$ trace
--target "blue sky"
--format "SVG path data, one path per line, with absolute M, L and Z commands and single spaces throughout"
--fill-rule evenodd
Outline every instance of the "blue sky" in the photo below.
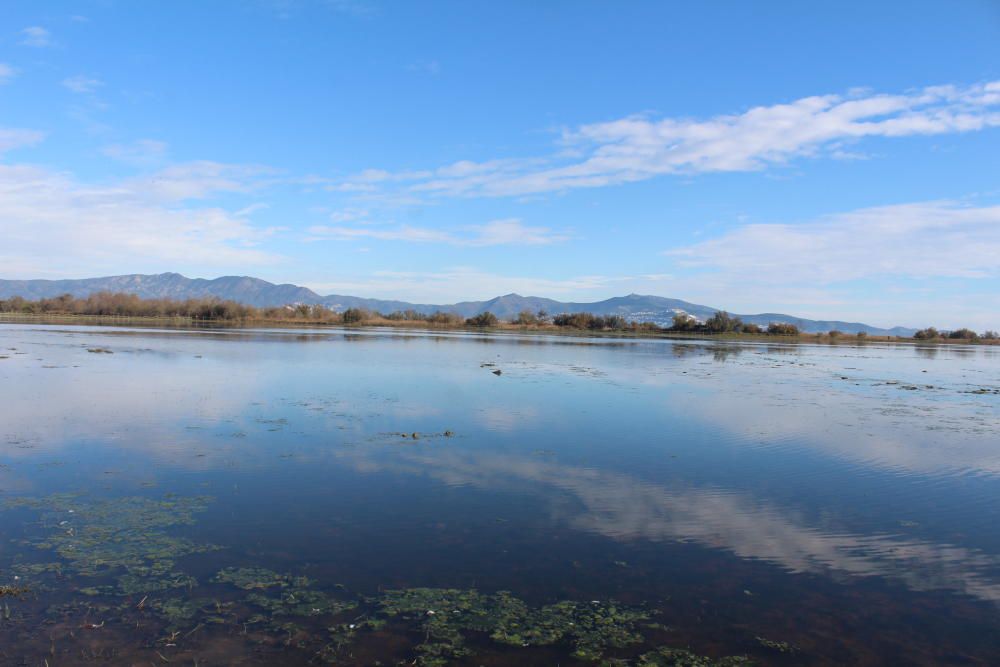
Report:
M 452 2 L 432 3 L 364 1 L 8 2 L 0 6 L 0 278 L 54 278 L 176 271 L 195 277 L 242 274 L 310 286 L 319 291 L 432 302 L 487 298 L 512 291 L 567 300 L 592 300 L 633 292 L 659 294 L 743 312 L 777 311 L 882 324 L 1000 327 L 1000 3 L 987 1 L 879 3 Z

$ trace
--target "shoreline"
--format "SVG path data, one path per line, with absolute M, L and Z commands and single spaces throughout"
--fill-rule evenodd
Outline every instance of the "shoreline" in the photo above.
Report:
M 238 320 L 180 317 L 55 314 L 33 314 L 0 312 L 0 323 L 68 324 L 73 325 L 103 326 L 170 327 L 184 329 L 251 329 L 312 328 L 335 329 L 394 329 L 431 332 L 455 332 L 500 334 L 555 335 L 597 338 L 616 338 L 774 342 L 801 344 L 855 345 L 871 343 L 885 343 L 911 345 L 998 345 L 1000 341 L 986 340 L 917 339 L 894 336 L 843 334 L 831 337 L 828 333 L 773 334 L 761 333 L 734 333 L 609 330 L 597 330 L 556 326 L 552 324 L 528 325 L 501 323 L 495 326 L 484 327 L 461 324 L 441 324 L 380 318 L 362 322 L 346 323 L 304 319 L 293 320 L 260 318 Z

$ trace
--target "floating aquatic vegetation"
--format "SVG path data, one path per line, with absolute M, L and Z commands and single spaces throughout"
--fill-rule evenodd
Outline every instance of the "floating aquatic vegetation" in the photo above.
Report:
M 174 597 L 165 599 L 155 600 L 150 603 L 150 608 L 164 618 L 173 624 L 182 624 L 193 619 L 210 601 L 203 599 L 192 599 L 180 597 Z
M 458 658 L 469 654 L 461 630 L 493 631 L 505 615 L 526 613 L 526 608 L 523 603 L 503 592 L 493 596 L 484 595 L 474 590 L 415 588 L 410 589 L 386 591 L 378 601 L 380 611 L 387 616 L 400 616 L 409 620 L 418 620 L 426 640 L 417 646 L 419 664 L 434 667 L 445 664 L 450 659 Z
M 575 647 L 574 656 L 583 659 L 598 660 L 606 649 L 612 647 L 619 648 L 643 640 L 635 628 L 636 622 L 649 619 L 649 613 L 644 610 L 625 607 L 612 602 L 593 601 L 587 602 L 565 601 L 530 611 L 522 620 L 514 616 L 506 617 L 492 635 L 495 640 L 510 644 L 533 645 L 551 644 L 564 640 L 570 640 Z
M 229 584 L 245 590 L 267 589 L 273 587 L 288 587 L 297 581 L 299 585 L 306 586 L 311 582 L 304 578 L 294 579 L 291 575 L 278 573 L 265 568 L 255 567 L 228 567 L 220 571 L 212 578 L 212 582 Z
M 31 591 L 30 587 L 19 585 L 0 585 L 0 597 L 23 597 L 30 593 Z
M 655 650 L 644 654 L 638 658 L 637 667 L 750 667 L 753 663 L 745 656 L 729 656 L 721 658 L 713 658 L 696 654 L 684 649 L 665 647 L 660 647 Z
M 117 578 L 117 585 L 83 587 L 78 590 L 81 594 L 94 596 L 101 595 L 130 595 L 145 594 L 167 590 L 184 588 L 191 589 L 197 585 L 197 581 L 191 576 L 178 572 L 171 572 L 161 576 L 157 576 L 126 574 Z
M 428 439 L 451 438 L 456 436 L 455 432 L 451 430 L 446 430 L 442 432 L 419 432 L 415 431 L 411 432 L 385 432 L 377 434 L 379 438 L 395 438 L 417 440 Z
M 16 563 L 9 568 L 16 576 L 24 578 L 32 577 L 47 574 L 61 575 L 63 571 L 63 564 L 56 562 L 43 562 L 41 563 Z
M 274 616 L 310 616 L 335 615 L 357 607 L 357 601 L 348 601 L 335 599 L 320 591 L 297 587 L 282 591 L 278 597 L 257 593 L 253 593 L 247 597 L 247 602 L 268 611 Z
M 795 646 L 787 642 L 773 640 L 760 636 L 754 637 L 760 645 L 766 648 L 783 653 L 794 653 L 797 649 Z
M 566 645 L 577 659 L 609 662 L 604 653 L 642 642 L 640 629 L 651 625 L 649 611 L 608 601 L 564 601 L 535 608 L 506 591 L 488 594 L 472 589 L 416 588 L 386 591 L 363 600 L 317 589 L 309 579 L 258 567 L 228 567 L 219 571 L 210 581 L 249 592 L 244 600 L 222 602 L 203 597 L 190 597 L 185 594 L 198 588 L 196 580 L 176 567 L 179 558 L 219 548 L 172 534 L 172 528 L 193 523 L 196 514 L 206 509 L 208 499 L 170 497 L 160 500 L 138 497 L 94 501 L 74 494 L 9 501 L 6 506 L 38 510 L 41 534 L 27 539 L 27 544 L 60 557 L 58 561 L 15 564 L 15 573 L 37 590 L 33 577 L 44 582 L 58 578 L 93 577 L 93 584 L 77 589 L 80 594 L 96 596 L 134 596 L 133 600 L 108 610 L 125 615 L 142 608 L 160 618 L 168 641 L 214 623 L 233 624 L 243 618 L 244 633 L 258 641 L 302 648 L 331 663 L 342 659 L 362 633 L 381 632 L 386 625 L 417 637 L 415 663 L 427 667 L 439 667 L 471 655 L 477 642 L 490 641 L 511 647 Z M 681 649 L 663 648 L 643 654 L 637 664 L 641 667 L 734 667 L 750 664 L 745 657 L 712 659 Z M 361 615 L 347 622 L 342 616 L 364 604 Z M 784 651 L 783 644 L 758 638 L 764 647 Z M 20 589 L 0 587 L 0 596 L 15 596 Z M 0 618 L 12 616 L 9 605 L 0 606 Z
M 374 631 L 382 629 L 385 625 L 384 619 L 366 618 L 349 623 L 342 623 L 328 628 L 330 642 L 316 653 L 316 657 L 327 662 L 337 662 L 345 649 L 352 645 L 361 630 L 370 630 Z
M 148 607 L 167 622 L 166 630 L 171 631 L 190 626 L 194 619 L 200 615 L 211 612 L 216 606 L 215 602 L 206 598 L 198 598 L 194 599 L 182 597 L 174 597 L 170 598 L 153 600 Z
M 128 595 L 196 585 L 194 579 L 175 570 L 176 561 L 184 556 L 218 549 L 213 545 L 196 543 L 186 538 L 169 534 L 168 529 L 194 523 L 194 515 L 207 507 L 207 498 L 171 498 L 160 501 L 141 497 L 128 497 L 111 500 L 92 500 L 73 495 L 63 494 L 40 499 L 23 498 L 10 501 L 5 506 L 41 510 L 40 524 L 47 534 L 27 540 L 27 544 L 37 549 L 53 552 L 63 559 L 63 563 L 46 563 L 20 566 L 36 574 L 49 572 L 87 577 L 117 576 L 117 584 L 83 588 L 83 593 Z
M 212 582 L 228 584 L 251 592 L 245 599 L 246 604 L 260 609 L 264 613 L 257 613 L 244 620 L 244 629 L 251 628 L 258 641 L 272 641 L 278 637 L 284 645 L 317 650 L 315 633 L 308 632 L 289 618 L 331 617 L 356 608 L 359 601 L 338 599 L 324 592 L 309 587 L 314 583 L 306 577 L 297 577 L 258 567 L 230 567 L 222 570 L 213 578 Z M 331 661 L 334 654 L 346 643 L 353 640 L 354 634 L 362 626 L 345 624 L 344 629 L 335 638 L 331 629 L 333 643 L 318 648 L 317 655 Z
M 417 647 L 421 664 L 430 665 L 444 664 L 445 660 L 469 654 L 461 631 L 471 630 L 488 633 L 493 641 L 516 646 L 548 645 L 566 641 L 573 643 L 575 657 L 590 660 L 599 660 L 607 648 L 625 646 L 642 640 L 635 628 L 636 623 L 649 617 L 645 610 L 624 607 L 612 602 L 562 602 L 534 609 L 506 591 L 487 596 L 474 590 L 416 588 L 403 590 L 387 591 L 379 601 L 380 610 L 383 614 L 419 620 L 427 641 Z

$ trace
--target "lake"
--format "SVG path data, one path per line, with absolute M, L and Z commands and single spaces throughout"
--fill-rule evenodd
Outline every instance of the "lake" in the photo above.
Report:
M 185 330 L 2 324 L 0 339 L 0 586 L 0 665 L 80 664 L 759 665 L 1000 664 L 1000 347 L 865 344 L 811 345 L 355 330 Z

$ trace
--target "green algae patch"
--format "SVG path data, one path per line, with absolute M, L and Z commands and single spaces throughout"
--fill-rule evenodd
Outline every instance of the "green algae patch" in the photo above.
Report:
M 149 603 L 149 608 L 166 622 L 166 630 L 172 632 L 193 625 L 195 619 L 200 619 L 217 611 L 219 603 L 207 598 L 200 598 L 173 597 L 162 599 L 156 599 Z
M 11 566 L 10 570 L 19 577 L 33 577 L 48 574 L 62 575 L 64 564 L 57 562 L 43 562 L 41 563 L 17 563 Z
M 490 596 L 473 590 L 416 588 L 386 591 L 378 601 L 380 614 L 417 621 L 426 641 L 417 646 L 419 664 L 433 666 L 471 654 L 466 642 L 466 631 L 486 633 L 494 642 L 521 647 L 570 643 L 573 647 L 573 655 L 579 659 L 599 661 L 607 649 L 623 647 L 643 640 L 635 625 L 650 617 L 647 611 L 602 601 L 580 602 L 566 601 L 538 608 L 533 608 L 504 590 Z
M 783 641 L 772 640 L 761 636 L 754 637 L 762 647 L 781 653 L 793 653 L 797 651 L 797 647 L 787 642 Z
M 278 597 L 256 593 L 250 594 L 247 598 L 247 602 L 268 611 L 274 616 L 292 616 L 307 617 L 312 616 L 335 615 L 353 609 L 358 606 L 356 601 L 335 599 L 320 591 L 302 588 L 294 588 L 282 592 Z
M 637 667 L 750 667 L 754 664 L 747 656 L 730 656 L 719 658 L 713 658 L 696 654 L 685 649 L 666 647 L 660 647 L 655 650 L 641 655 L 637 661 Z
M 641 667 L 739 667 L 751 664 L 746 657 L 708 658 L 683 649 L 642 646 L 642 629 L 656 627 L 649 610 L 607 600 L 563 601 L 541 606 L 530 605 L 510 592 L 483 593 L 475 589 L 414 588 L 383 591 L 369 598 L 316 586 L 309 578 L 254 566 L 221 568 L 209 581 L 244 593 L 220 592 L 225 602 L 203 596 L 207 591 L 178 566 L 180 558 L 221 548 L 176 535 L 176 529 L 193 524 L 210 500 L 202 497 L 154 499 L 135 497 L 96 501 L 78 495 L 61 495 L 38 499 L 17 499 L 4 505 L 38 511 L 37 532 L 22 543 L 51 556 L 42 563 L 18 562 L 10 569 L 35 591 L 46 582 L 75 592 L 80 600 L 72 615 L 78 617 L 83 609 L 84 629 L 103 627 L 104 620 L 132 620 L 137 613 L 152 613 L 164 634 L 157 645 L 173 647 L 178 641 L 215 624 L 239 628 L 248 641 L 308 650 L 319 660 L 331 663 L 349 660 L 357 648 L 390 638 L 410 640 L 412 665 L 442 667 L 491 649 L 510 651 L 509 647 L 557 647 L 579 660 L 603 664 L 626 664 Z M 640 657 L 625 660 L 607 655 L 633 646 L 630 656 L 646 650 Z M 101 607 L 102 598 L 131 595 L 132 600 L 115 602 L 113 607 Z M 101 625 L 85 619 L 101 608 Z M 6 586 L 0 593 L 14 599 L 17 590 Z M 778 642 L 761 643 L 766 648 L 782 651 Z M 0 603 L 0 615 L 13 613 Z
M 473 653 L 467 646 L 463 632 L 470 630 L 492 633 L 507 617 L 526 614 L 527 609 L 524 603 L 503 591 L 494 595 L 484 595 L 475 590 L 420 588 L 386 591 L 377 601 L 381 614 L 418 622 L 418 628 L 425 637 L 424 641 L 416 646 L 418 664 L 430 667 L 434 667 Z
M 287 574 L 281 574 L 265 568 L 255 567 L 230 567 L 222 569 L 212 578 L 212 582 L 232 585 L 243 590 L 261 590 L 275 587 L 286 588 L 297 581 L 303 585 L 308 585 L 309 581 L 302 578 L 296 579 Z
M 507 617 L 491 635 L 493 639 L 505 643 L 524 646 L 553 644 L 566 640 L 573 644 L 575 658 L 598 661 L 608 648 L 620 648 L 643 641 L 636 629 L 636 624 L 649 619 L 649 613 L 645 610 L 627 607 L 614 602 L 594 601 L 586 602 L 565 601 L 532 610 L 524 618 Z
M 8 501 L 6 508 L 20 507 L 39 511 L 43 535 L 27 539 L 25 544 L 39 550 L 53 553 L 63 560 L 59 563 L 46 563 L 19 566 L 35 575 L 47 574 L 72 575 L 83 577 L 116 577 L 116 584 L 85 587 L 81 592 L 93 594 L 132 595 L 185 587 L 190 588 L 197 584 L 194 579 L 176 569 L 176 561 L 189 555 L 216 550 L 217 546 L 199 543 L 171 533 L 172 528 L 194 524 L 196 514 L 206 510 L 209 499 L 202 497 L 187 498 L 173 497 L 161 500 L 138 497 L 117 498 L 113 500 L 93 500 L 74 495 L 63 494 L 39 499 L 25 498 Z
M 252 567 L 231 568 L 222 569 L 212 578 L 212 582 L 231 585 L 243 590 L 252 591 L 246 598 L 247 603 L 264 610 L 272 616 L 296 616 L 301 617 L 335 615 L 358 607 L 357 600 L 340 600 L 311 587 L 314 582 L 304 576 L 296 577 L 264 568 Z M 257 615 L 252 619 L 257 622 L 268 619 L 263 615 Z

